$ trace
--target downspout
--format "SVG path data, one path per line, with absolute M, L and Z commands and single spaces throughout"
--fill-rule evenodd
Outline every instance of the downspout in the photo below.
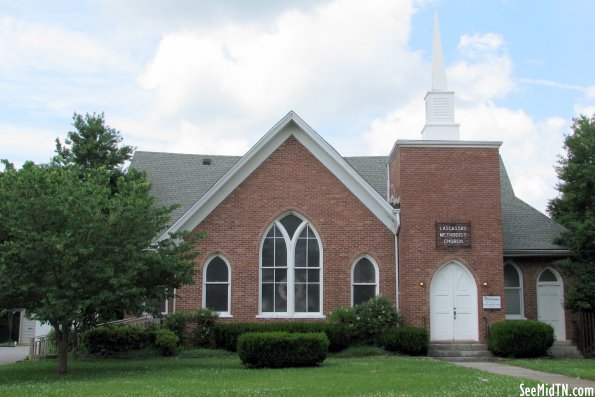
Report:
M 399 245 L 398 238 L 400 230 L 400 210 L 394 210 L 396 223 L 395 238 L 395 268 L 396 292 L 395 299 L 396 307 L 397 311 L 400 311 L 400 300 L 399 277 Z
M 174 288 L 173 305 L 172 311 L 174 315 L 176 312 L 176 301 L 177 293 L 177 289 Z

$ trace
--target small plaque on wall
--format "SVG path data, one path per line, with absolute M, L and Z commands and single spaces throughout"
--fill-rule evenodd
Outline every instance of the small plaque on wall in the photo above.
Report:
M 467 248 L 471 247 L 471 228 L 470 223 L 436 223 L 436 241 L 437 247 L 450 248 Z
M 501 297 L 499 296 L 483 296 L 483 309 L 501 309 Z

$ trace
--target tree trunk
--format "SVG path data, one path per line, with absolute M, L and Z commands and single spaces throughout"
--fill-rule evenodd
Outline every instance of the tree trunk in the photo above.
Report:
M 66 374 L 68 369 L 67 366 L 67 358 L 69 343 L 69 334 L 70 328 L 66 325 L 62 325 L 62 331 L 59 327 L 55 327 L 56 335 L 56 340 L 58 351 L 58 374 Z

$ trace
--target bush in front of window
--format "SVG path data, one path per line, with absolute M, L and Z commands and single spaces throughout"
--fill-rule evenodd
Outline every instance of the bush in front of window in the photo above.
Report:
M 392 327 L 385 331 L 382 336 L 382 345 L 386 350 L 414 356 L 425 355 L 427 354 L 429 339 L 428 333 L 425 328 L 411 327 Z
M 155 346 L 160 352 L 162 356 L 174 356 L 177 352 L 180 339 L 173 331 L 164 328 L 157 331 L 155 335 Z
M 107 326 L 93 328 L 85 332 L 83 339 L 83 344 L 89 353 L 105 356 L 109 356 L 115 353 L 146 348 L 154 344 L 156 329 L 155 327 L 123 326 L 117 326 L 111 327 Z
M 394 306 L 384 297 L 380 296 L 371 299 L 352 308 L 348 307 L 341 307 L 330 313 L 329 317 L 331 320 L 344 325 L 348 331 L 352 342 L 358 344 L 380 344 L 382 335 L 384 331 L 390 328 L 402 325 L 403 321 L 403 317 L 399 314 Z
M 346 327 L 342 324 L 322 322 L 271 322 L 269 323 L 243 323 L 217 324 L 214 330 L 216 345 L 217 348 L 223 348 L 230 351 L 237 351 L 238 338 L 243 334 L 250 332 L 284 332 L 295 333 L 320 332 L 325 333 L 329 341 L 329 351 L 333 352 L 337 352 L 342 350 L 349 346 L 350 341 L 348 332 Z
M 193 339 L 195 347 L 216 348 L 215 329 L 217 324 L 218 314 L 211 309 L 204 308 L 202 309 L 198 309 L 193 316 L 196 327 L 193 333 Z
M 183 345 L 188 345 L 189 339 L 190 339 L 187 328 L 189 323 L 193 321 L 194 317 L 191 313 L 183 312 L 177 312 L 175 313 L 169 314 L 165 317 L 164 326 L 168 329 L 172 331 L 176 334 Z
M 553 345 L 554 339 L 554 332 L 553 327 L 540 321 L 530 320 L 505 320 L 492 325 L 490 329 L 490 335 L 488 343 L 489 350 L 495 355 L 507 357 L 509 356 L 518 357 L 537 357 L 546 355 L 549 348 Z
M 246 365 L 252 367 L 265 367 L 272 368 L 314 366 L 318 365 L 324 361 L 327 355 L 329 342 L 327 336 L 323 333 L 299 333 L 277 332 L 256 332 L 254 333 L 246 333 L 240 336 L 238 340 L 238 351 L 241 361 Z

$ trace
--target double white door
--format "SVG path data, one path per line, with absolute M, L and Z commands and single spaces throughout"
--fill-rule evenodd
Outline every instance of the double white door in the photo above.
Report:
M 438 270 L 432 280 L 431 289 L 431 311 L 430 332 L 432 341 L 478 340 L 477 288 L 474 278 L 468 270 L 461 264 L 457 262 L 451 262 Z

